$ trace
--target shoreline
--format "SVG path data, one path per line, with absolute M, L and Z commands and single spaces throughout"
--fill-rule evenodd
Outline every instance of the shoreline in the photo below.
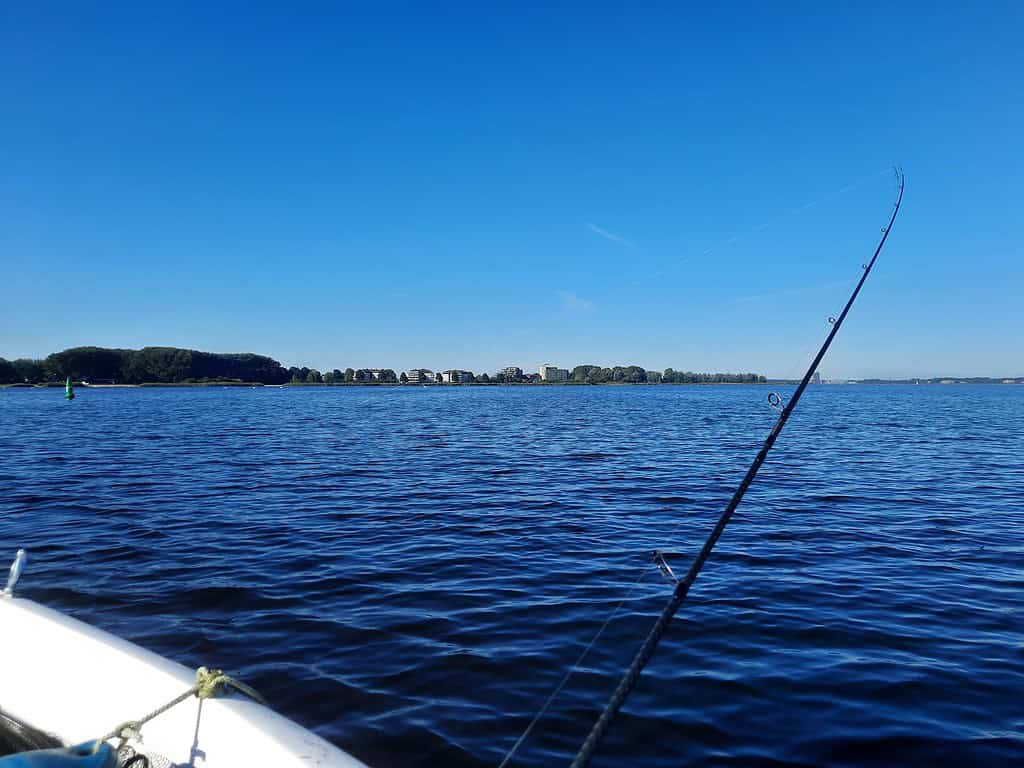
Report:
M 260 382 L 232 381 L 184 382 L 147 382 L 136 384 L 85 384 L 72 382 L 73 386 L 83 390 L 157 388 L 202 388 L 217 387 L 258 388 L 324 388 L 343 387 L 396 388 L 518 387 L 543 388 L 568 386 L 575 387 L 605 386 L 610 387 L 661 387 L 665 386 L 688 387 L 729 386 L 796 386 L 800 380 L 769 380 L 765 382 L 610 382 L 593 383 L 570 381 L 532 383 L 528 382 L 481 382 L 414 384 L 395 382 L 345 382 L 325 383 L 321 382 L 301 383 L 267 384 Z M 1024 385 L 1024 378 L 1015 380 L 974 381 L 880 380 L 831 382 L 812 385 L 816 387 L 863 386 L 909 386 L 913 385 L 948 386 L 1005 386 Z M 63 388 L 66 382 L 0 384 L 0 389 L 40 389 Z

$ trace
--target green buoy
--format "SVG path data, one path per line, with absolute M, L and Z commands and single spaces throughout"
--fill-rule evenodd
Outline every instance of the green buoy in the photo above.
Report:
M 71 401 L 75 397 L 72 385 L 69 377 L 67 377 L 66 382 L 66 399 Z

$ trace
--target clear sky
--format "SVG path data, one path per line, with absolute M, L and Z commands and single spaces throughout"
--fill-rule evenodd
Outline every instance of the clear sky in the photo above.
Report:
M 822 371 L 826 376 L 1024 375 L 1024 44 L 1024 6 L 1018 3 L 601 4 L 441 3 L 24 3 L 0 8 L 0 357 L 40 356 L 72 345 L 173 346 L 270 354 L 289 366 L 495 369 L 499 366 L 590 363 L 795 376 L 823 335 L 879 236 L 896 194 L 889 166 L 900 163 L 908 175 L 904 209 L 881 261 Z

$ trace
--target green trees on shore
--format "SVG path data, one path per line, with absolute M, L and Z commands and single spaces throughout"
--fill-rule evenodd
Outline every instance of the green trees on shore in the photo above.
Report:
M 225 381 L 236 381 L 270 384 L 379 384 L 407 383 L 408 378 L 404 372 L 399 376 L 391 369 L 335 369 L 323 372 L 305 367 L 286 368 L 270 357 L 248 353 L 222 354 L 169 347 L 147 347 L 137 350 L 88 346 L 71 348 L 50 355 L 43 360 L 21 359 L 10 361 L 0 358 L 0 384 L 39 383 L 62 381 L 66 378 L 104 383 L 136 384 L 149 383 L 195 383 Z M 680 372 L 668 367 L 664 372 L 648 371 L 637 365 L 608 367 L 593 365 L 578 365 L 571 372 L 568 384 L 711 383 L 763 383 L 766 377 L 752 373 L 735 374 Z M 481 374 L 474 381 L 481 384 L 511 382 L 503 371 L 493 375 Z M 531 380 L 524 376 L 514 380 L 518 382 Z
M 706 373 L 682 372 L 667 368 L 661 376 L 663 383 L 766 383 L 766 376 L 751 373 L 734 374 L 730 373 Z
M 288 381 L 288 372 L 276 361 L 268 357 L 249 353 L 221 354 L 166 347 L 148 347 L 138 350 L 91 347 L 76 347 L 49 355 L 45 360 L 17 360 L 10 363 L 0 359 L 0 383 L 38 383 L 65 379 L 126 383 L 171 383 L 217 381 L 240 381 L 279 384 Z
M 2 358 L 0 358 L 0 384 L 5 384 L 14 383 L 19 381 L 16 370 L 12 362 Z
M 593 365 L 578 365 L 572 371 L 570 377 L 573 382 L 594 384 L 609 383 L 643 383 L 647 381 L 647 372 L 641 366 L 618 366 L 610 368 Z
M 578 365 L 571 371 L 570 381 L 577 383 L 597 384 L 614 383 L 740 383 L 765 383 L 765 376 L 752 373 L 707 373 L 679 372 L 669 367 L 662 373 L 655 371 L 647 371 L 639 366 L 618 366 L 610 368 L 593 365 Z
M 43 360 L 19 359 L 10 362 L 0 357 L 0 384 L 7 384 L 27 382 L 39 382 L 46 380 L 46 371 Z

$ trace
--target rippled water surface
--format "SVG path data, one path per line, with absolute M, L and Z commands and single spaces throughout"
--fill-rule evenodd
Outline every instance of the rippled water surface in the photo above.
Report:
M 185 663 L 226 667 L 261 690 L 278 709 L 378 768 L 389 766 L 496 766 L 597 628 L 628 593 L 622 610 L 512 763 L 524 766 L 566 765 L 671 589 L 652 568 L 629 593 L 655 548 L 677 551 L 683 571 L 774 421 L 762 386 L 662 387 L 161 389 L 81 390 L 72 403 L 58 390 L 0 390 L 0 543 L 4 560 L 24 545 L 32 558 L 19 592 Z M 1024 764 L 1024 386 L 818 386 L 806 395 L 594 763 L 607 766 L 752 765 L 1002 765 Z

